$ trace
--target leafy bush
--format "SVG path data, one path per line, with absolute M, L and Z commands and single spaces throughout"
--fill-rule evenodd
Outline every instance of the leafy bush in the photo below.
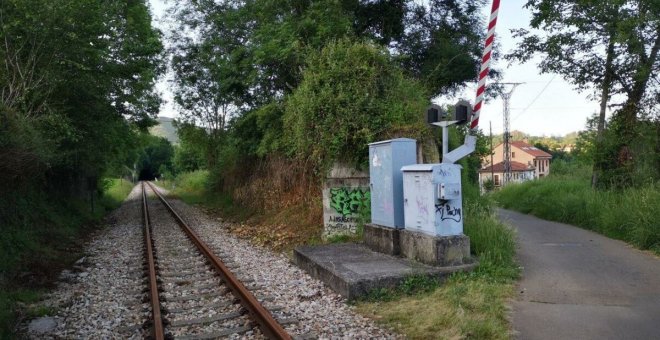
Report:
M 423 110 L 428 103 L 424 89 L 415 81 L 406 77 L 400 69 L 394 64 L 386 50 L 367 43 L 355 43 L 345 39 L 328 45 L 319 52 L 310 54 L 301 84 L 286 101 L 285 113 L 283 119 L 286 138 L 292 154 L 311 163 L 318 170 L 326 170 L 335 160 L 341 160 L 362 168 L 366 167 L 367 144 L 381 139 L 400 136 L 419 138 L 430 133 L 423 120 Z
M 193 172 L 183 173 L 176 177 L 175 181 L 175 185 L 177 192 L 202 192 L 206 189 L 208 182 L 209 172 L 206 170 L 198 170 Z
M 204 154 L 198 149 L 194 148 L 194 146 L 186 144 L 183 144 L 174 148 L 174 155 L 172 160 L 174 172 L 177 173 L 190 172 L 204 168 L 205 164 Z

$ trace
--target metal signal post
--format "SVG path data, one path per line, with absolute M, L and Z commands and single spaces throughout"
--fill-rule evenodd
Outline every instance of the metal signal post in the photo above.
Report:
M 488 24 L 488 28 L 482 57 L 477 90 L 475 102 L 473 106 L 468 105 L 464 108 L 462 102 L 460 106 L 462 112 L 468 113 L 469 128 L 470 132 L 466 134 L 464 144 L 455 149 L 450 152 L 447 149 L 443 150 L 443 158 L 442 163 L 448 163 L 452 164 L 475 151 L 476 145 L 476 132 L 478 128 L 479 117 L 485 93 L 485 88 L 486 78 L 489 73 L 496 26 L 500 3 L 500 0 L 493 0 Z M 427 118 L 429 123 L 438 123 L 438 114 L 439 110 L 431 108 L 429 109 Z M 442 124 L 450 124 L 448 121 Z M 440 126 L 441 124 L 433 124 Z

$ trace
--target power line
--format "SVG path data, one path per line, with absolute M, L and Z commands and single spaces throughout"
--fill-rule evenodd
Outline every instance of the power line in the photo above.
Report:
M 543 93 L 549 86 L 551 82 L 555 79 L 556 75 L 555 73 L 553 76 L 546 84 L 542 89 L 524 110 L 517 115 L 513 119 L 512 121 L 514 121 L 527 111 L 536 101 Z

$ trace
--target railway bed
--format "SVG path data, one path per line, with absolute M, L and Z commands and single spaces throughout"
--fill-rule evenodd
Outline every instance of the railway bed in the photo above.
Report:
M 148 278 L 150 307 L 148 313 L 145 313 L 144 336 L 155 339 L 209 339 L 240 336 L 255 338 L 290 339 L 291 337 L 283 327 L 288 324 L 296 323 L 297 319 L 287 316 L 283 307 L 272 305 L 267 308 L 262 305 L 274 299 L 259 293 L 261 286 L 251 278 L 240 279 L 243 275 L 230 272 L 234 264 L 230 261 L 225 264 L 222 259 L 227 255 L 220 251 L 215 252 L 204 243 L 167 201 L 150 183 L 143 184 L 142 188 L 144 233 L 145 237 L 145 266 Z M 150 199 L 151 194 L 158 199 Z M 314 336 L 308 335 L 301 338 Z
M 62 272 L 53 289 L 48 291 L 39 302 L 32 304 L 29 308 L 48 311 L 47 315 L 23 322 L 19 329 L 28 339 L 136 339 L 153 338 L 152 307 L 149 297 L 144 236 L 143 217 L 142 184 L 137 184 L 121 207 L 108 215 L 98 230 L 86 243 L 77 262 Z M 378 326 L 373 321 L 355 313 L 345 300 L 292 264 L 287 256 L 253 244 L 230 233 L 228 223 L 175 199 L 168 199 L 169 203 L 206 243 L 208 247 L 253 294 L 293 338 L 400 338 L 398 334 Z M 266 337 L 254 321 L 244 310 L 207 261 L 192 245 L 169 212 L 145 182 L 145 189 L 149 196 L 147 202 L 153 235 L 153 248 L 159 307 L 164 320 L 163 337 L 197 339 L 208 337 L 257 339 Z M 164 194 L 166 189 L 156 188 Z M 246 327 L 237 332 L 237 327 Z

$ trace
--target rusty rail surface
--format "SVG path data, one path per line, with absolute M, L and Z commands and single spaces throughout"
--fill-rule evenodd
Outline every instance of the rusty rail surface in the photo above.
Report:
M 268 310 L 262 306 L 256 298 L 236 277 L 226 266 L 197 235 L 150 182 L 147 182 L 151 189 L 167 208 L 180 226 L 202 254 L 204 254 L 211 264 L 216 270 L 233 294 L 239 299 L 241 304 L 247 311 L 259 327 L 264 335 L 271 339 L 293 339 L 280 324 L 276 321 Z
M 165 336 L 158 291 L 158 287 L 155 264 L 150 227 L 149 213 L 148 209 L 146 191 L 145 193 L 144 181 L 141 185 L 142 191 L 142 202 L 143 220 L 145 241 L 149 275 L 148 279 L 149 283 L 149 295 L 151 302 L 153 324 L 152 335 L 154 340 L 164 340 Z

